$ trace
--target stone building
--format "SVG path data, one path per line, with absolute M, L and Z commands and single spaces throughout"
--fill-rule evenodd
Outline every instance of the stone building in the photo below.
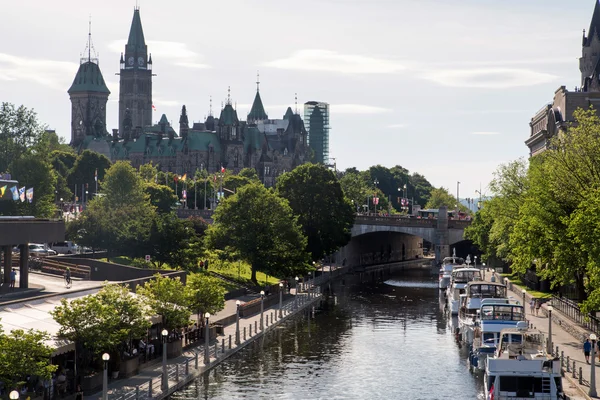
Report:
M 595 0 L 595 6 L 589 30 L 583 32 L 582 45 L 582 56 L 579 60 L 579 68 L 581 72 L 581 86 L 570 91 L 563 85 L 555 91 L 553 101 L 540 109 L 532 118 L 530 122 L 530 137 L 525 142 L 529 149 L 531 156 L 538 154 L 547 149 L 550 138 L 563 132 L 573 120 L 573 113 L 578 108 L 588 108 L 592 106 L 600 112 L 600 4 L 599 0 Z
M 252 108 L 245 121 L 240 119 L 229 95 L 217 118 L 211 111 L 204 122 L 190 124 L 185 105 L 181 109 L 178 134 L 164 113 L 157 124 L 151 124 L 152 107 L 152 58 L 145 42 L 139 9 L 135 8 L 134 15 L 127 44 L 120 60 L 119 129 L 113 129 L 111 134 L 107 133 L 105 106 L 110 93 L 106 87 L 97 61 L 89 60 L 82 63 L 69 93 L 73 104 L 71 145 L 79 151 L 89 149 L 103 154 L 113 161 L 128 160 L 135 167 L 151 162 L 157 165 L 163 171 L 190 175 L 199 170 L 205 170 L 209 173 L 219 172 L 224 168 L 236 173 L 244 167 L 254 168 L 265 185 L 273 185 L 277 176 L 309 161 L 312 154 L 307 142 L 307 133 L 301 116 L 289 107 L 282 119 L 269 119 L 262 102 L 258 85 Z

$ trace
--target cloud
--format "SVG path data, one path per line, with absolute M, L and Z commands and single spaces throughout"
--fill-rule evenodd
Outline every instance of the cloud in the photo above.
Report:
M 385 128 L 392 129 L 402 129 L 408 126 L 405 124 L 391 124 L 393 125 L 389 125 Z
M 0 80 L 9 81 L 32 81 L 44 86 L 63 91 L 67 88 L 77 73 L 78 67 L 76 63 L 42 59 L 28 58 L 10 55 L 4 53 L 0 53 Z
M 531 86 L 550 82 L 558 78 L 557 76 L 528 69 L 514 68 L 479 68 L 475 69 L 445 69 L 427 72 L 423 76 L 423 78 L 443 86 L 453 87 L 474 88 L 503 89 L 516 87 Z
M 352 74 L 381 74 L 396 73 L 405 69 L 406 67 L 396 61 L 358 55 L 348 54 L 341 54 L 333 51 L 318 49 L 308 49 L 297 51 L 288 57 L 268 62 L 263 65 L 280 69 L 337 72 Z
M 332 104 L 330 107 L 330 114 L 376 114 L 387 113 L 393 111 L 390 109 L 381 107 L 365 105 L 357 104 Z
M 476 131 L 478 132 L 474 132 L 470 133 L 473 135 L 497 135 L 501 134 L 499 132 L 487 131 Z
M 169 62 L 175 65 L 187 68 L 200 69 L 210 68 L 210 66 L 201 62 L 202 56 L 199 54 L 188 48 L 187 44 L 181 42 L 161 41 L 147 41 L 148 48 L 154 59 Z M 109 44 L 109 49 L 114 52 L 119 53 L 123 52 L 126 40 L 117 40 L 119 41 L 114 41 Z

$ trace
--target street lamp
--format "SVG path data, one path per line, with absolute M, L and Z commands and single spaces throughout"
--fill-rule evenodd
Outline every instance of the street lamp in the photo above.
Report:
M 592 359 L 591 366 L 590 387 L 588 393 L 590 397 L 597 397 L 595 378 L 595 350 L 597 337 L 593 332 L 590 336 L 590 338 L 592 342 L 591 361 Z
M 526 306 L 525 308 L 526 304 L 526 290 L 524 289 L 522 289 L 523 308 L 524 314 L 527 312 L 525 312 Z
M 238 301 L 237 299 L 236 304 L 236 345 L 239 345 L 240 343 L 240 331 L 239 326 L 240 312 L 240 307 L 241 303 L 239 299 Z
M 283 318 L 282 309 L 283 289 L 283 284 L 281 281 L 279 284 L 279 318 Z
M 479 257 L 475 256 L 474 257 L 474 268 L 477 268 L 477 258 Z
M 162 357 L 162 383 L 163 393 L 167 393 L 168 389 L 168 383 L 167 366 L 166 361 L 167 363 L 167 340 L 168 332 L 165 328 L 161 331 L 163 352 Z
M 263 316 L 264 308 L 264 298 L 265 292 L 263 291 L 260 292 L 261 299 L 261 303 L 260 320 L 260 330 L 263 331 L 264 329 L 264 314 Z
M 482 263 L 483 269 L 483 279 L 485 280 L 486 264 L 487 263 Z
M 205 336 L 204 357 L 204 362 L 205 366 L 208 366 L 210 362 L 209 347 L 209 323 L 210 313 L 206 312 L 204 316 L 205 318 Z
M 299 279 L 296 275 L 295 279 L 296 285 L 296 294 L 300 293 L 299 292 Z
M 19 392 L 16 390 L 14 390 L 10 392 L 9 397 L 12 400 L 18 400 L 19 398 Z
M 547 308 L 548 312 L 548 317 L 549 321 L 548 326 L 548 332 L 547 353 L 552 356 L 552 314 L 553 308 L 550 304 Z
M 375 214 L 377 214 L 377 203 L 375 203 L 375 195 L 373 196 L 374 210 Z M 379 183 L 378 179 L 375 179 L 373 183 L 374 183 L 375 187 L 377 188 L 377 187 Z
M 103 364 L 104 368 L 103 373 L 103 391 L 102 398 L 103 400 L 107 400 L 108 398 L 107 390 L 108 380 L 108 362 L 110 358 L 110 356 L 107 352 L 102 355 Z M 17 392 L 17 397 L 12 397 L 12 391 L 10 397 L 12 399 L 18 399 L 18 394 Z

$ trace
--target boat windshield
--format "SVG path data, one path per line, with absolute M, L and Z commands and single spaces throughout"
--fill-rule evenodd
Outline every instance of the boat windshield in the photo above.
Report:
M 499 304 L 494 304 L 490 305 L 485 305 L 481 307 L 481 320 L 499 320 L 518 321 L 522 321 L 526 319 L 523 312 L 523 307 L 519 305 Z
M 454 282 L 459 283 L 467 283 L 474 280 L 479 280 L 481 277 L 480 271 L 476 270 L 466 270 L 460 271 L 461 270 L 453 272 Z
M 474 284 L 476 285 L 471 285 L 469 289 L 469 293 L 471 297 L 494 298 L 506 298 L 506 287 L 500 285 L 478 284 Z

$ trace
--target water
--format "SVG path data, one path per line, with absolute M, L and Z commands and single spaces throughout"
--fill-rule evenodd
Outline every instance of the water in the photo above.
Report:
M 454 339 L 447 318 L 441 310 L 437 279 L 428 277 L 397 278 L 375 285 L 347 285 L 336 290 L 338 301 L 336 306 L 316 314 L 309 327 L 306 318 L 288 322 L 286 326 L 277 329 L 262 341 L 250 346 L 172 396 L 175 399 L 386 399 L 424 400 L 443 399 L 484 399 L 481 379 L 468 372 L 466 361 L 466 349 L 460 349 Z

